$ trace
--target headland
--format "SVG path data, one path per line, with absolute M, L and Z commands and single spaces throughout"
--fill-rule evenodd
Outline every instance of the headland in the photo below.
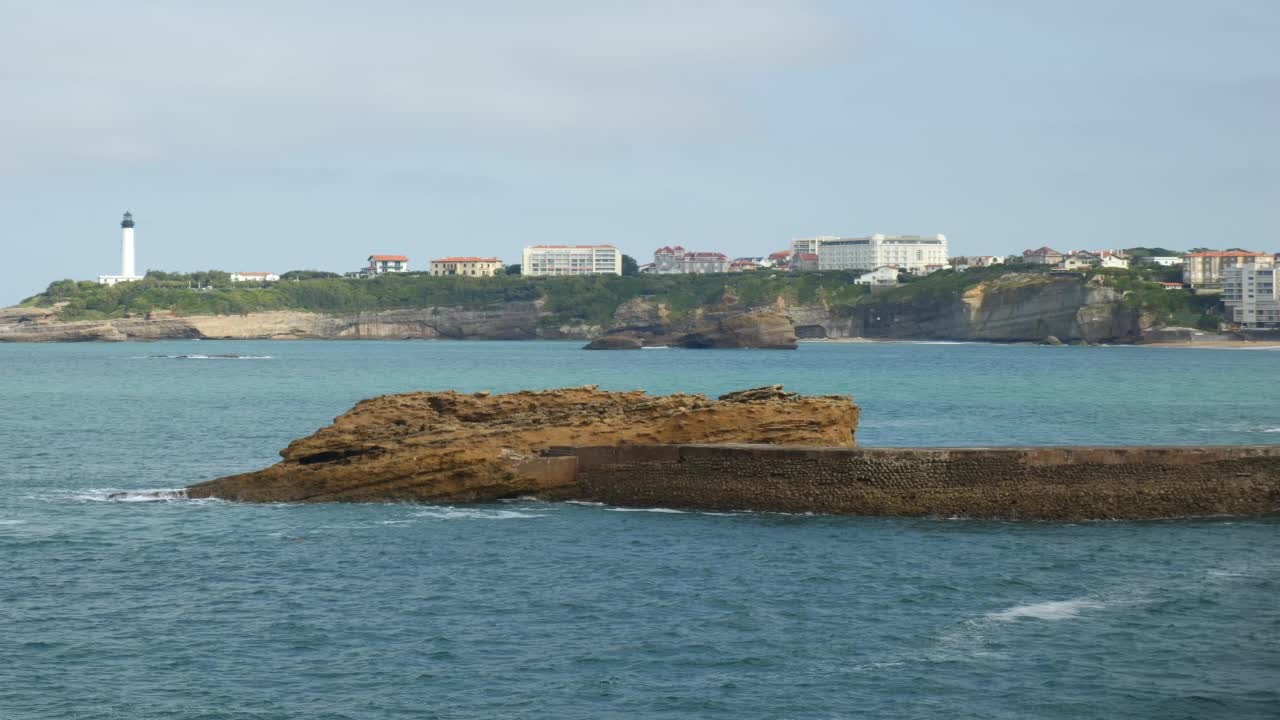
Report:
M 313 278 L 197 291 L 152 277 L 111 286 L 61 281 L 21 305 L 0 311 L 0 341 L 45 342 L 186 339 L 565 339 L 591 342 L 595 348 L 624 349 L 658 345 L 690 347 L 793 347 L 797 340 L 866 338 L 871 339 L 1086 343 L 1095 344 L 1232 342 L 1243 337 L 1208 329 L 1221 321 L 1211 313 L 1214 299 L 1165 288 L 1130 271 L 1112 270 L 1063 274 L 996 267 L 963 272 L 941 271 L 889 289 L 867 287 L 852 272 L 757 272 L 710 275 L 464 278 L 406 274 L 365 279 Z

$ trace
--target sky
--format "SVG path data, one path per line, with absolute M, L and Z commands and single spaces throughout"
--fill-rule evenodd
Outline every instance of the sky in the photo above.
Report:
M 515 263 L 526 244 L 612 243 L 644 262 L 663 244 L 744 256 L 767 254 L 804 235 L 947 234 L 953 254 L 1010 254 L 1027 248 L 1234 247 L 1280 252 L 1280 3 L 1273 0 L 788 0 L 784 2 L 669 0 L 272 1 L 0 0 L 0 251 L 0 304 L 16 302 L 60 278 L 88 279 L 119 272 L 119 219 L 125 209 L 136 215 L 138 270 L 353 271 L 372 253 L 408 254 L 415 270 L 444 255 L 494 255 Z

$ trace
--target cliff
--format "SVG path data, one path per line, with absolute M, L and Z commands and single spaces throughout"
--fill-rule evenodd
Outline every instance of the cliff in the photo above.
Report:
M 931 277 L 891 290 L 835 302 L 823 295 L 805 301 L 756 289 L 750 302 L 741 300 L 723 283 L 715 300 L 674 312 L 668 297 L 637 297 L 605 303 L 606 293 L 592 290 L 582 301 L 603 305 L 611 315 L 606 321 L 570 317 L 577 302 L 539 300 L 495 302 L 474 306 L 446 305 L 407 309 L 327 313 L 281 310 L 237 314 L 180 316 L 167 310 L 138 316 L 100 320 L 60 321 L 56 315 L 57 307 L 19 307 L 0 310 L 0 341 L 45 342 L 200 338 L 213 339 L 591 339 L 618 335 L 602 344 L 613 346 L 674 345 L 689 347 L 793 347 L 796 339 L 843 338 L 1038 341 L 1052 334 L 1063 341 L 1138 342 L 1153 324 L 1117 290 L 1077 275 L 1060 276 L 1037 273 L 1010 273 L 974 284 L 961 276 Z M 705 284 L 715 278 L 699 277 L 687 282 Z
M 775 387 L 732 393 L 713 401 L 702 395 L 679 394 L 655 397 L 642 392 L 607 392 L 588 387 L 497 395 L 423 392 L 384 396 L 363 401 L 311 436 L 294 442 L 281 452 L 283 462 L 262 470 L 191 486 L 188 495 L 257 502 L 396 501 L 469 502 L 572 489 L 574 477 L 547 471 L 553 463 L 536 455 L 549 447 L 584 444 L 607 446 L 664 443 L 715 443 L 732 442 L 853 447 L 859 408 L 847 397 L 800 397 Z
M 922 339 L 1007 342 L 1038 341 L 1051 335 L 1066 341 L 1111 342 L 1132 342 L 1140 340 L 1150 323 L 1143 323 L 1139 310 L 1126 304 L 1122 292 L 1076 275 L 1060 276 L 1041 273 L 1011 273 L 967 287 L 939 292 L 922 281 L 875 295 L 853 306 L 799 306 L 786 308 L 800 338 L 859 337 L 878 339 Z

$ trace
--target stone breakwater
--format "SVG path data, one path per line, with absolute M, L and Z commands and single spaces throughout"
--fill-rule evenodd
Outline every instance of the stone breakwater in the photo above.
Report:
M 616 505 L 735 511 L 1051 520 L 1140 519 L 1197 516 L 1266 514 L 1280 512 L 1280 446 L 935 448 L 789 448 L 752 445 L 658 445 L 551 449 L 541 472 L 573 478 L 572 489 L 559 494 Z

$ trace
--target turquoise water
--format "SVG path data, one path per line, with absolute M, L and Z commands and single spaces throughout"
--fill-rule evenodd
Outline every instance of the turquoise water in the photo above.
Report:
M 1280 352 L 918 344 L 811 344 L 795 352 L 707 351 L 580 352 L 572 343 L 324 342 L 187 342 L 111 345 L 0 345 L 0 716 L 10 718 L 1076 718 L 1081 717 L 1272 718 L 1280 706 L 1280 522 L 1270 519 L 1058 524 L 663 512 L 525 501 L 478 506 L 245 506 L 212 501 L 107 500 L 114 491 L 165 489 L 269 464 L 289 440 L 314 430 L 364 396 L 411 389 L 506 390 L 567 385 L 715 393 L 775 382 L 808 393 L 852 393 L 863 407 L 863 445 L 1280 443 Z M 253 355 L 260 359 L 179 359 L 171 355 Z

